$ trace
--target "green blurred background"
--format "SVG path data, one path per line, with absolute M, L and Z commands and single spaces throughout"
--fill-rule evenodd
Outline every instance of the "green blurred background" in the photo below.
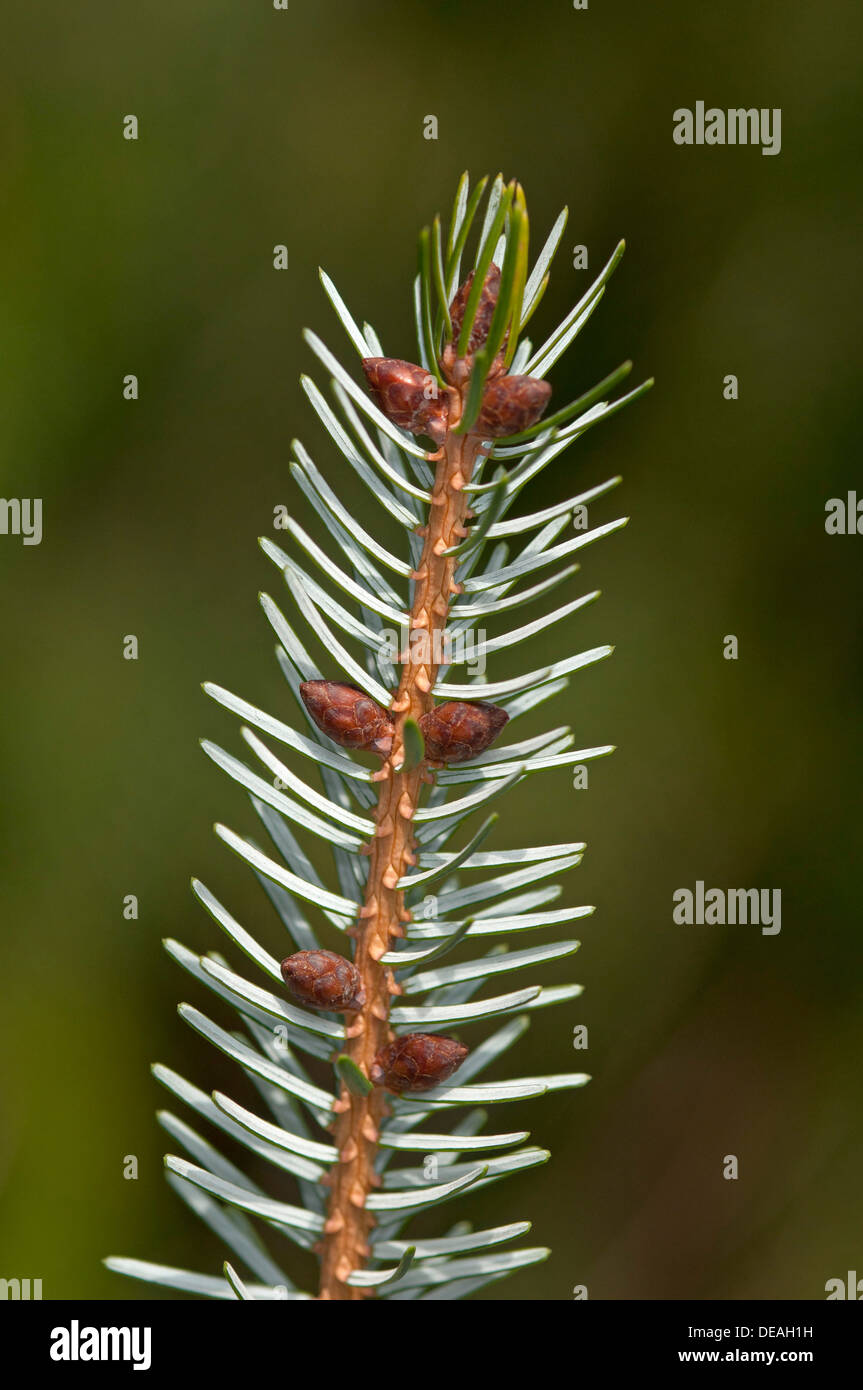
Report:
M 561 403 L 629 357 L 658 384 L 645 400 L 585 437 L 531 493 L 542 506 L 621 471 L 625 485 L 591 510 L 592 525 L 627 512 L 629 529 L 586 551 L 573 594 L 601 586 L 602 602 L 529 644 L 525 667 L 609 640 L 617 650 L 529 723 L 571 723 L 580 746 L 613 741 L 619 752 L 592 767 L 589 792 L 574 792 L 565 768 L 534 779 L 504 806 L 497 844 L 584 837 L 589 852 L 567 881 L 565 901 L 596 903 L 575 962 L 542 978 L 584 982 L 582 999 L 536 1016 L 515 1063 L 517 1073 L 586 1067 L 595 1078 L 585 1090 L 511 1109 L 505 1119 L 554 1151 L 551 1164 L 449 1207 L 486 1225 L 528 1216 L 554 1256 L 481 1297 L 566 1300 L 583 1283 L 593 1298 L 823 1298 L 825 1281 L 863 1266 L 860 877 L 861 539 L 824 534 L 824 502 L 857 484 L 862 11 L 855 4 L 570 4 L 334 3 L 204 0 L 53 7 L 39 0 L 6 15 L 3 385 L 6 446 L 2 494 L 44 498 L 43 544 L 0 537 L 3 625 L 1 1276 L 43 1278 L 44 1297 L 170 1297 L 107 1273 L 100 1257 L 120 1252 L 216 1273 L 221 1248 L 164 1185 L 151 1060 L 244 1099 L 242 1078 L 178 1021 L 180 997 L 227 1017 L 160 949 L 167 934 L 203 951 L 225 943 L 188 892 L 194 872 L 276 952 L 287 940 L 254 877 L 212 837 L 213 820 L 255 832 L 245 797 L 198 750 L 201 735 L 240 751 L 236 721 L 205 698 L 198 683 L 213 678 L 277 714 L 290 709 L 256 591 L 283 587 L 256 544 L 280 502 L 309 515 L 288 478 L 289 440 L 298 434 L 367 524 L 376 513 L 340 469 L 297 383 L 302 369 L 322 378 L 299 333 L 311 325 L 349 362 L 352 354 L 317 282 L 321 263 L 359 316 L 373 320 L 390 354 L 413 356 L 410 290 L 418 226 L 449 207 L 460 170 L 517 175 L 527 190 L 535 251 L 563 202 L 571 221 L 533 337 L 556 324 L 623 235 L 629 250 L 601 307 L 551 380 Z M 782 107 L 782 152 L 674 145 L 672 110 L 706 104 Z M 672 892 L 695 883 L 782 889 L 783 931 L 673 925 Z M 272 1195 L 292 1196 L 277 1172 L 252 1169 Z M 571 1051 L 574 1024 L 589 1025 L 589 1053 Z M 300 1279 L 306 1266 L 281 1242 L 273 1247 Z M 572 245 L 588 246 L 590 271 L 572 269 Z M 122 660 L 124 634 L 139 636 L 140 660 Z M 739 1181 L 722 1180 L 723 1155 L 739 1156 Z M 122 400 L 125 374 L 139 375 L 140 400 Z M 274 244 L 289 246 L 290 270 L 272 269 Z M 739 375 L 739 401 L 722 399 L 725 374 Z M 121 138 L 127 112 L 139 117 L 138 143 Z M 139 1156 L 139 1181 L 123 1181 L 125 1154 Z M 422 139 L 424 115 L 438 115 L 439 140 Z M 121 915 L 127 893 L 139 895 L 139 921 Z M 727 633 L 739 637 L 739 660 L 722 659 Z

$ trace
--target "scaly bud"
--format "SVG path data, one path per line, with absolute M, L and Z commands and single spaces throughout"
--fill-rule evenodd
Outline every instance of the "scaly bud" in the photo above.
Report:
M 439 445 L 446 434 L 449 408 L 448 395 L 439 395 L 436 381 L 423 367 L 398 359 L 373 357 L 363 359 L 362 365 L 374 400 L 390 421 L 414 434 L 426 434 Z
M 453 328 L 453 339 L 445 345 L 440 361 L 440 367 L 447 381 L 464 390 L 473 367 L 474 353 L 487 339 L 499 294 L 500 282 L 500 269 L 493 263 L 488 269 L 465 353 L 460 359 L 458 352 L 458 341 L 463 323 L 467 300 L 474 278 L 473 270 L 453 298 L 450 310 Z M 504 354 L 499 351 L 487 373 L 487 381 L 495 380 L 505 372 Z
M 529 376 L 518 375 L 502 377 L 488 382 L 484 391 L 480 413 L 472 431 L 487 438 L 498 438 L 519 433 L 537 422 L 545 409 L 551 396 L 551 386 L 546 382 Z
M 426 757 L 433 762 L 463 762 L 477 756 L 490 746 L 508 720 L 506 711 L 492 703 L 449 701 L 436 707 L 420 717 L 419 724 L 424 737 Z
M 344 747 L 377 753 L 384 757 L 391 753 L 394 725 L 388 712 L 361 689 L 348 683 L 317 680 L 300 683 L 300 694 L 315 724 L 334 741 Z
M 411 1033 L 398 1037 L 377 1054 L 370 1069 L 370 1079 L 375 1084 L 397 1093 L 408 1091 L 426 1091 L 445 1083 L 468 1054 L 468 1048 L 456 1040 L 447 1036 L 418 1033 Z
M 474 353 L 487 339 L 499 294 L 501 275 L 499 267 L 492 262 L 486 273 L 475 317 L 472 325 L 466 351 L 468 355 Z M 468 297 L 474 281 L 475 272 L 471 271 L 466 280 L 458 290 L 451 304 L 450 309 L 453 331 L 453 342 L 457 345 L 463 323 Z
M 357 1010 L 366 1002 L 359 971 L 353 963 L 331 951 L 317 949 L 298 952 L 281 962 L 281 972 L 290 993 L 297 1002 L 314 1009 L 339 1012 Z

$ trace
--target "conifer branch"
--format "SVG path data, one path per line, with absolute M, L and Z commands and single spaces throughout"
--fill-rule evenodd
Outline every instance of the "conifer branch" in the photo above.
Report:
M 527 484 L 587 430 L 641 396 L 652 382 L 611 400 L 630 363 L 549 416 L 549 369 L 589 320 L 623 251 L 623 242 L 583 297 L 535 353 L 523 332 L 549 282 L 549 267 L 567 219 L 562 212 L 528 274 L 528 213 L 520 185 L 482 179 L 472 193 L 463 175 L 446 239 L 438 218 L 421 234 L 414 296 L 419 362 L 387 358 L 371 326 L 359 327 L 328 275 L 320 278 L 366 376 L 362 388 L 314 332 L 305 339 L 331 378 L 335 407 L 308 376 L 302 380 L 310 403 L 342 459 L 407 536 L 406 554 L 394 553 L 358 523 L 298 440 L 291 474 L 329 536 L 325 546 L 289 515 L 287 547 L 261 543 L 284 577 L 292 621 L 267 594 L 261 604 L 278 637 L 278 660 L 306 727 L 304 733 L 215 684 L 204 690 L 239 718 L 252 767 L 208 739 L 203 750 L 247 792 L 273 844 L 270 852 L 221 825 L 216 834 L 257 873 L 291 938 L 295 952 L 280 962 L 197 880 L 195 894 L 239 954 L 239 964 L 168 941 L 165 949 L 195 981 L 235 1007 L 244 1031 L 228 1031 L 188 1004 L 179 1006 L 184 1021 L 241 1069 L 269 1116 L 218 1091 L 209 1094 L 161 1064 L 153 1074 L 192 1114 L 292 1178 L 300 1201 L 272 1198 L 187 1122 L 164 1110 L 159 1121 L 188 1156 L 166 1155 L 168 1182 L 229 1249 L 218 1276 L 120 1257 L 105 1262 L 119 1273 L 207 1298 L 341 1301 L 461 1298 L 546 1257 L 546 1249 L 496 1249 L 526 1233 L 526 1222 L 476 1232 L 463 1222 L 442 1237 L 402 1240 L 403 1222 L 453 1196 L 548 1160 L 521 1132 L 485 1133 L 486 1107 L 578 1087 L 590 1078 L 580 1072 L 487 1081 L 481 1075 L 519 1039 L 534 1008 L 568 1002 L 582 987 L 526 984 L 524 971 L 574 953 L 577 940 L 531 943 L 531 932 L 572 922 L 594 911 L 588 906 L 547 909 L 561 889 L 549 879 L 579 864 L 585 846 L 578 842 L 498 849 L 487 804 L 533 775 L 603 757 L 610 745 L 577 749 L 566 726 L 497 746 L 505 726 L 564 690 L 572 673 L 612 651 L 607 645 L 481 683 L 438 680 L 451 657 L 446 638 L 471 639 L 481 617 L 504 624 L 483 652 L 518 654 L 524 641 L 592 601 L 590 592 L 527 622 L 513 615 L 574 575 L 573 552 L 624 525 L 623 517 L 557 541 L 571 517 L 615 486 L 616 478 L 555 505 L 506 519 Z M 320 1261 L 318 1294 L 298 1290 L 259 1236 L 256 1220 Z M 339 890 L 323 881 L 300 841 L 307 834 L 329 845 Z M 493 1019 L 489 1035 L 471 1050 L 449 1030 Z M 519 971 L 516 988 L 475 999 L 479 988 Z M 322 673 L 293 622 L 306 625 L 330 669 Z M 431 1152 L 445 1167 L 431 1178 L 411 1157 Z M 483 817 L 455 849 L 447 845 L 477 810 Z M 397 653 L 383 640 L 392 622 L 404 630 Z M 448 1133 L 413 1131 L 428 1118 L 436 1131 L 453 1115 Z M 417 911 L 433 883 L 435 914 Z M 472 271 L 460 269 L 477 228 Z M 317 911 L 335 951 L 306 913 Z M 463 944 L 470 958 L 444 959 Z M 374 771 L 354 753 L 375 757 Z M 317 1083 L 326 1070 L 335 1088 Z

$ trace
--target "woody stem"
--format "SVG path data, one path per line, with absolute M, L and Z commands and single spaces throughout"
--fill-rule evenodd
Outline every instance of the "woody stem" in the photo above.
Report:
M 395 728 L 392 750 L 377 776 L 380 788 L 364 900 L 354 932 L 356 940 L 355 960 L 366 999 L 358 1013 L 349 1016 L 345 1052 L 367 1078 L 376 1055 L 393 1037 L 389 1019 L 391 997 L 401 992 L 389 968 L 380 962 L 411 917 L 398 884 L 415 860 L 413 823 L 423 784 L 430 777 L 424 764 L 409 771 L 398 770 L 403 760 L 404 719 L 418 719 L 433 706 L 432 692 L 439 672 L 433 658 L 441 652 L 451 598 L 458 590 L 454 582 L 456 558 L 443 553 L 461 540 L 468 504 L 463 488 L 470 480 L 481 440 L 476 435 L 447 432 L 437 466 L 422 555 L 414 575 L 415 585 L 410 620 L 411 634 L 425 634 L 419 642 L 410 641 L 403 657 L 400 683 L 391 705 Z M 374 1170 L 381 1122 L 388 1111 L 385 1092 L 377 1086 L 366 1096 L 354 1095 L 344 1084 L 335 1105 L 334 1141 L 339 1155 L 328 1176 L 330 1195 L 322 1245 L 320 1299 L 358 1300 L 368 1292 L 346 1284 L 349 1274 L 363 1266 L 370 1252 L 369 1240 L 375 1218 L 366 1208 L 367 1197 L 379 1183 Z

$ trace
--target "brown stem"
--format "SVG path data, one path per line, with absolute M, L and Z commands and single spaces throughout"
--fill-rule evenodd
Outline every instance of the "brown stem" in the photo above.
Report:
M 405 652 L 399 688 L 391 703 L 395 726 L 392 752 L 379 773 L 380 787 L 364 902 L 356 929 L 356 962 L 365 992 L 365 1003 L 348 1028 L 345 1052 L 367 1077 L 375 1055 L 393 1036 L 389 1023 L 390 997 L 400 992 L 389 969 L 379 962 L 396 937 L 405 936 L 404 923 L 411 919 L 397 884 L 415 860 L 413 821 L 427 769 L 422 765 L 409 772 L 395 770 L 403 757 L 402 723 L 409 717 L 416 720 L 431 707 L 438 666 L 430 663 L 441 651 L 451 596 L 458 591 L 453 578 L 457 560 L 442 553 L 462 539 L 468 503 L 463 488 L 470 480 L 481 440 L 475 435 L 447 433 L 438 462 L 422 556 L 416 572 L 410 631 L 425 633 L 418 652 L 430 660 L 416 664 Z M 348 1276 L 366 1263 L 374 1217 L 364 1208 L 369 1193 L 378 1183 L 374 1170 L 380 1124 L 387 1111 L 385 1092 L 376 1086 L 365 1098 L 353 1094 L 344 1085 L 335 1106 L 334 1141 L 340 1157 L 328 1176 L 330 1198 L 323 1239 L 320 1299 L 358 1300 L 368 1292 L 345 1284 Z

